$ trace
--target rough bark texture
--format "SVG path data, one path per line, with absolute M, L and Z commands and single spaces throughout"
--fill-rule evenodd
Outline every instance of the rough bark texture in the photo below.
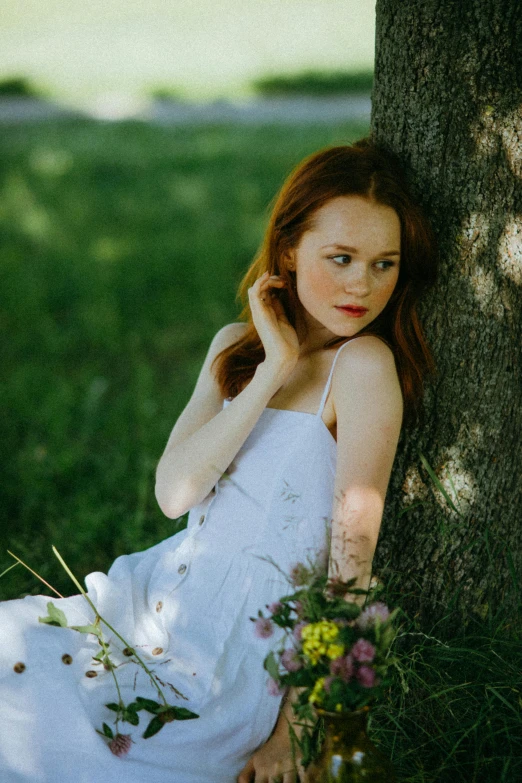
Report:
M 519 0 L 376 0 L 376 67 L 371 126 L 375 138 L 397 152 L 406 164 L 417 193 L 433 223 L 440 245 L 440 277 L 436 288 L 425 297 L 419 310 L 438 367 L 437 377 L 426 386 L 425 421 L 416 430 L 402 435 L 387 498 L 387 506 L 375 562 L 377 574 L 395 574 L 407 607 L 434 621 L 453 609 L 457 619 L 476 611 L 484 617 L 503 601 L 516 608 L 515 580 L 522 585 L 522 219 L 522 15 Z M 422 453 L 462 515 L 452 510 L 421 461 Z

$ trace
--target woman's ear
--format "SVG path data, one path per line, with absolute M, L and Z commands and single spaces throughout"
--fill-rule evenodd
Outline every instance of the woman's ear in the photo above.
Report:
M 283 260 L 285 261 L 287 268 L 291 271 L 295 271 L 295 255 L 293 250 L 288 250 L 283 252 Z

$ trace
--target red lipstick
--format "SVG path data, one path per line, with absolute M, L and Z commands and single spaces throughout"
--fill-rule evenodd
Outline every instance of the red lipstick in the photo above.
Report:
M 368 313 L 368 308 L 352 306 L 345 306 L 341 307 L 336 307 L 336 309 L 340 310 L 353 317 L 362 317 L 367 311 Z

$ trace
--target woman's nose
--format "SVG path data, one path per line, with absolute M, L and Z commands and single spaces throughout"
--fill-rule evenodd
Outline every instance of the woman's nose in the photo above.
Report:
M 369 271 L 365 268 L 358 267 L 355 265 L 350 267 L 345 282 L 345 289 L 348 293 L 352 292 L 360 296 L 368 295 L 370 291 Z

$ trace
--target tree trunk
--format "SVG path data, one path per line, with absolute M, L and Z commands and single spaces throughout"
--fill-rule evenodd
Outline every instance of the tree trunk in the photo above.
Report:
M 436 289 L 424 297 L 419 310 L 438 367 L 437 377 L 426 386 L 424 423 L 401 438 L 387 497 L 387 504 L 374 570 L 388 579 L 395 573 L 406 605 L 431 621 L 443 617 L 451 607 L 459 622 L 473 611 L 484 617 L 503 603 L 515 608 L 522 574 L 522 359 L 522 14 L 518 0 L 376 0 L 376 64 L 372 114 L 372 135 L 401 156 L 421 201 L 434 226 L 440 245 L 440 276 Z M 437 487 L 420 455 L 428 461 L 443 489 Z M 452 509 L 445 492 L 460 513 Z

